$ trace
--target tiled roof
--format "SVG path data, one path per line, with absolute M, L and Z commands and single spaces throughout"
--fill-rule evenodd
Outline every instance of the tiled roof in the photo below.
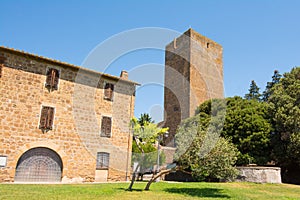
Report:
M 132 81 L 123 79 L 119 77 L 108 74 L 103 73 L 99 72 L 79 66 L 68 63 L 53 59 L 38 55 L 30 53 L 24 51 L 2 46 L 0 46 L 0 50 L 6 51 L 11 53 L 20 55 L 27 56 L 34 59 L 40 60 L 46 62 L 50 62 L 50 63 L 68 67 L 78 69 L 83 70 L 87 72 L 98 74 L 105 77 L 119 81 L 127 82 L 136 85 L 140 85 L 139 83 Z

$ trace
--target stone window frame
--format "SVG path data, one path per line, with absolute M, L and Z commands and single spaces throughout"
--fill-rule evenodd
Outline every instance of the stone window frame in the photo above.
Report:
M 53 130 L 55 117 L 56 112 L 56 108 L 54 106 L 48 105 L 41 105 L 40 112 L 38 127 L 38 128 L 44 130 L 42 131 L 46 131 Z M 44 123 L 48 123 L 43 126 L 41 124 L 42 120 L 45 120 L 48 121 Z M 45 115 L 46 109 L 48 109 L 47 112 L 47 116 L 43 115 L 43 111 Z M 48 119 L 50 116 L 50 120 Z M 47 118 L 45 119 L 42 118 Z M 49 111 L 50 109 L 50 113 Z M 49 123 L 51 124 L 48 124 Z
M 102 137 L 111 138 L 112 136 L 113 119 L 112 116 L 103 115 L 101 118 L 101 122 L 100 133 L 100 137 Z M 110 119 L 110 132 L 109 134 L 104 131 L 102 130 L 107 128 L 105 128 L 103 122 L 104 124 L 104 118 L 106 118 Z
M 49 66 L 46 68 L 45 81 L 45 89 L 46 87 L 49 91 L 58 90 L 59 90 L 59 86 L 61 77 L 61 69 L 57 67 L 53 66 Z M 53 77 L 49 78 L 51 76 L 47 73 L 49 73 L 49 70 L 56 70 L 58 72 L 57 83 L 51 83 L 55 81 L 55 77 L 53 80 Z M 49 80 L 50 79 L 52 80 Z
M 96 161 L 96 170 L 107 170 L 109 169 L 110 153 L 106 152 L 97 152 Z
M 3 168 L 7 166 L 7 156 L 3 155 L 0 155 L 0 168 L 2 168 L 3 166 Z M 4 164 L 1 163 L 4 162 Z M 2 160 L 3 160 L 3 161 L 2 162 Z
M 104 99 L 109 101 L 113 101 L 114 99 L 115 88 L 115 84 L 110 82 L 104 82 L 103 91 L 104 95 Z

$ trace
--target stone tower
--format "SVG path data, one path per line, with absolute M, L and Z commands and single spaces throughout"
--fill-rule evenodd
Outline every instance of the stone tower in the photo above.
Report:
M 223 87 L 223 73 L 222 50 L 222 46 L 208 38 L 201 35 L 192 29 L 190 29 L 174 40 L 166 46 L 165 57 L 165 78 L 164 101 L 164 107 L 165 111 L 164 120 L 164 126 L 169 128 L 169 137 L 164 138 L 165 145 L 173 147 L 175 146 L 174 137 L 177 128 L 181 121 L 182 120 L 194 115 L 197 107 L 206 100 L 214 98 L 223 98 L 224 94 Z

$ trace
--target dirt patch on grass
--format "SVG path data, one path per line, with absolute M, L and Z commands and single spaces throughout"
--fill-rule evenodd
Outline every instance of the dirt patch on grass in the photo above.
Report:
M 300 185 L 286 184 L 281 184 L 282 186 L 290 188 L 296 188 L 300 189 Z
M 225 183 L 231 186 L 229 187 L 240 188 L 250 188 L 252 187 L 248 184 L 250 183 L 243 183 L 236 182 L 232 183 Z

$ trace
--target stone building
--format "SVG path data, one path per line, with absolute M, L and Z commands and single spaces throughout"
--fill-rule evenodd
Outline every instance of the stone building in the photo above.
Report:
M 177 128 L 181 121 L 189 117 L 194 116 L 197 106 L 209 99 L 216 98 L 223 98 L 224 94 L 223 89 L 223 73 L 222 50 L 222 46 L 208 38 L 199 34 L 192 29 L 190 29 L 174 40 L 166 46 L 165 57 L 165 78 L 164 101 L 164 108 L 165 112 L 164 121 L 164 126 L 169 128 L 170 133 L 168 138 L 165 138 L 165 144 L 170 147 L 174 147 L 174 137 Z
M 132 139 L 129 127 L 129 122 L 134 112 L 135 90 L 137 83 L 128 80 L 128 73 L 123 70 L 120 77 L 104 74 L 65 63 L 24 52 L 0 46 L 0 182 L 65 182 L 69 183 L 76 182 L 115 181 L 127 180 L 130 174 L 131 149 Z

